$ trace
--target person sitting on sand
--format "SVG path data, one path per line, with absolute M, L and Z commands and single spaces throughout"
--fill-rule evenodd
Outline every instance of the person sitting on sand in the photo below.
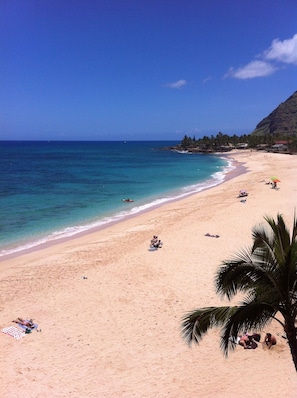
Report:
M 158 242 L 158 236 L 154 235 L 151 241 L 151 246 L 155 246 Z
M 270 349 L 272 345 L 276 345 L 276 340 L 275 336 L 274 336 L 270 333 L 266 333 L 265 340 L 264 340 L 266 345 L 267 345 L 269 349 Z
M 35 326 L 34 321 L 33 323 L 33 319 L 27 320 L 21 319 L 23 318 L 18 317 L 17 319 L 12 321 L 13 322 L 17 323 L 21 325 L 23 325 L 29 328 L 34 328 Z
M 150 247 L 153 248 L 162 248 L 163 244 L 163 243 L 159 238 L 158 240 L 158 236 L 154 235 L 153 238 L 150 243 Z

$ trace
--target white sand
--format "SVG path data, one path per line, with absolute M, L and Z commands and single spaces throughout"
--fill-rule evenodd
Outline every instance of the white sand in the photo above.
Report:
M 248 173 L 235 176 L 221 185 L 122 222 L 109 228 L 20 256 L 0 262 L 1 300 L 0 329 L 14 324 L 10 321 L 19 316 L 34 318 L 42 332 L 34 332 L 17 341 L 1 332 L 0 345 L 2 357 L 0 368 L 0 397 L 5 398 L 26 397 L 61 398 L 65 397 L 80 398 L 169 398 L 219 397 L 223 398 L 276 397 L 294 398 L 297 393 L 297 378 L 287 343 L 281 336 L 283 332 L 277 323 L 273 323 L 262 333 L 269 331 L 277 335 L 277 345 L 268 350 L 261 342 L 256 350 L 245 350 L 240 346 L 226 359 L 219 347 L 219 333 L 217 329 L 208 333 L 199 346 L 188 347 L 180 333 L 181 318 L 187 312 L 198 307 L 224 304 L 215 293 L 213 279 L 218 266 L 240 249 L 251 244 L 251 227 L 263 221 L 263 215 L 275 216 L 281 212 L 291 228 L 297 199 L 297 156 L 241 151 L 229 155 L 248 166 Z M 149 239 L 157 233 L 164 243 L 163 249 L 154 252 L 148 251 Z M 262 181 L 275 174 L 282 180 L 277 191 Z M 244 204 L 236 197 L 240 189 L 245 189 L 250 193 Z M 220 235 L 219 238 L 204 237 L 207 232 Z

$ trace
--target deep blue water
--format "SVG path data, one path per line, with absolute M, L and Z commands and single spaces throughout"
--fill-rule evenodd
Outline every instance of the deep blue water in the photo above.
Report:
M 222 182 L 230 164 L 222 157 L 214 155 L 194 155 L 177 153 L 163 148 L 179 143 L 166 141 L 132 142 L 16 142 L 1 141 L 0 149 L 0 256 L 4 255 L 48 241 L 67 236 L 115 221 L 157 205 L 193 193 Z M 125 204 L 121 199 L 131 197 L 135 202 Z

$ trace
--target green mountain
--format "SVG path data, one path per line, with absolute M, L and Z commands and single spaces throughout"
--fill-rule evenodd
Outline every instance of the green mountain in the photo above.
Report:
M 261 136 L 270 134 L 283 136 L 286 135 L 297 135 L 297 90 L 293 95 L 289 97 L 286 101 L 282 103 L 258 124 L 255 129 L 251 134 Z

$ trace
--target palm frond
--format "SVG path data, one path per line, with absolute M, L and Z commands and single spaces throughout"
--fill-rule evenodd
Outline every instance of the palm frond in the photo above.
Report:
M 221 327 L 222 331 L 221 340 L 221 347 L 226 356 L 234 347 L 236 339 L 239 334 L 248 331 L 260 331 L 274 319 L 281 324 L 287 336 L 296 370 L 297 370 L 297 348 L 296 344 L 297 332 L 295 325 L 297 314 L 297 220 L 295 212 L 292 236 L 286 226 L 282 215 L 278 214 L 276 220 L 270 217 L 265 216 L 266 226 L 260 225 L 253 228 L 252 234 L 253 240 L 252 247 L 243 249 L 235 255 L 233 259 L 223 262 L 218 271 L 215 278 L 216 291 L 219 295 L 227 297 L 230 301 L 238 292 L 245 293 L 245 298 L 239 306 L 212 307 L 202 308 L 186 314 L 182 321 L 182 336 L 189 343 L 199 343 L 208 330 L 214 327 Z M 278 312 L 283 316 L 278 319 Z
M 273 278 L 269 277 L 269 271 L 272 277 L 275 270 L 274 263 L 270 264 L 262 258 L 251 253 L 250 248 L 238 252 L 235 258 L 231 260 L 225 261 L 218 271 L 215 278 L 216 291 L 220 296 L 225 296 L 230 300 L 239 292 L 245 292 L 258 286 L 270 284 L 272 289 L 275 283 Z
M 284 264 L 286 255 L 286 249 L 290 247 L 290 232 L 286 226 L 282 215 L 278 214 L 276 222 L 272 217 L 266 216 L 264 218 L 267 223 L 270 230 L 267 230 L 264 228 L 255 227 L 253 230 L 254 242 L 254 248 L 264 247 L 269 248 L 269 250 L 277 260 L 278 264 Z
M 198 344 L 202 337 L 206 334 L 208 330 L 214 327 L 218 327 L 224 325 L 230 317 L 233 310 L 232 307 L 227 306 L 225 307 L 207 307 L 195 310 L 185 315 L 182 320 L 182 337 L 186 340 L 188 344 L 194 343 Z
M 254 252 L 257 248 L 261 247 L 267 249 L 265 250 L 273 252 L 273 237 L 271 233 L 267 229 L 264 225 L 261 224 L 254 227 L 253 226 L 252 233 L 253 242 L 252 252 Z
M 261 331 L 266 325 L 270 323 L 276 312 L 274 308 L 267 303 L 253 301 L 248 303 L 243 303 L 243 305 L 235 307 L 236 309 L 225 324 L 222 330 L 221 343 L 221 348 L 227 357 L 229 350 L 234 350 L 235 346 L 234 344 L 234 340 L 239 334 L 243 334 L 247 331 Z
M 233 350 L 235 346 L 234 342 L 239 334 L 250 330 L 259 331 L 272 320 L 276 312 L 274 308 L 267 303 L 253 302 L 244 303 L 240 306 L 208 307 L 195 310 L 185 315 L 182 321 L 182 336 L 190 346 L 192 343 L 199 344 L 203 337 L 211 328 L 218 327 L 222 327 L 221 348 L 227 356 L 229 349 Z

